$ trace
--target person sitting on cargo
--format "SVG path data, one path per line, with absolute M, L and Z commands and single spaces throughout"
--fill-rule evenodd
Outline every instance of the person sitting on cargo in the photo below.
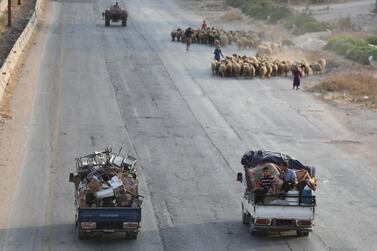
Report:
M 259 180 L 257 184 L 259 186 L 254 190 L 255 196 L 255 201 L 256 203 L 261 202 L 263 203 L 263 199 L 265 195 L 269 192 L 272 192 L 274 195 L 276 192 L 275 178 L 270 174 L 268 167 L 264 167 L 262 176 Z
M 283 182 L 283 184 L 281 190 L 285 192 L 286 193 L 294 188 L 297 183 L 297 178 L 295 172 L 291 169 L 289 169 L 289 166 L 287 161 L 284 161 L 281 165 L 281 172 L 280 177 L 282 178 Z
M 118 2 L 117 2 L 111 7 L 114 9 L 120 9 Z
M 307 171 L 303 169 L 301 170 L 296 170 L 295 173 L 297 178 L 297 182 L 296 187 L 300 192 L 304 189 L 305 186 L 308 186 L 311 190 L 315 191 L 316 189 L 317 184 L 316 183 L 316 179 L 311 177 Z

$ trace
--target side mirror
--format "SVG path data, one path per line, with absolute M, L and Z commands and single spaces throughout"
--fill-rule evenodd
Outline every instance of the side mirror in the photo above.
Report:
M 237 175 L 237 181 L 242 183 L 243 181 L 243 176 L 241 172 L 238 172 Z
M 81 179 L 80 175 L 77 174 L 79 173 L 70 173 L 69 176 L 69 182 L 78 183 L 76 184 L 80 183 Z
M 74 174 L 75 173 L 70 173 L 69 176 L 69 182 L 73 182 Z

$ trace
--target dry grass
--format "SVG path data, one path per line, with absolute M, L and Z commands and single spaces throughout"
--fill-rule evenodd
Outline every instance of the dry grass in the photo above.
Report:
M 201 7 L 203 9 L 210 11 L 223 11 L 225 6 L 223 5 L 225 4 L 215 3 L 211 3 L 207 4 Z
M 346 17 L 342 17 L 338 18 L 338 19 L 335 24 L 336 28 L 342 31 L 351 30 L 352 30 L 353 26 L 350 16 Z
M 0 15 L 1 15 L 0 18 L 0 37 L 1 35 L 5 29 L 6 23 L 7 25 L 6 21 L 6 17 L 5 13 L 1 14 Z
M 363 104 L 367 105 L 371 107 L 377 107 L 377 79 L 372 76 L 371 73 L 365 72 L 367 71 L 347 74 L 336 74 L 327 78 L 323 80 L 317 85 L 312 88 L 312 91 L 323 93 L 325 94 L 330 92 L 333 93 L 341 93 L 343 98 L 350 102 Z
M 242 21 L 243 19 L 242 14 L 238 11 L 234 9 L 227 11 L 221 18 L 222 20 L 227 22 Z

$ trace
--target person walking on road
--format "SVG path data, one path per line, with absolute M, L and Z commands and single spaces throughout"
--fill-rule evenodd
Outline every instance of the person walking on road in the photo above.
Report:
M 300 89 L 300 79 L 302 75 L 301 70 L 301 68 L 297 65 L 293 71 L 294 78 L 293 81 L 293 88 L 291 89 L 296 89 L 296 90 Z
M 207 25 L 205 20 L 203 20 L 201 27 L 202 30 L 206 30 L 207 29 Z
M 186 51 L 189 51 L 189 48 L 192 42 L 192 35 L 193 33 L 190 26 L 185 32 L 186 46 Z
M 224 59 L 224 55 L 223 55 L 221 50 L 219 46 L 216 46 L 216 47 L 214 51 L 214 59 L 219 62 L 220 61 L 220 57 L 223 57 Z

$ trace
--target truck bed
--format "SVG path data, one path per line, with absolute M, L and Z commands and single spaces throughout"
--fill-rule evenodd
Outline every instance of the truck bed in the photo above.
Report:
M 255 216 L 258 218 L 268 218 L 291 219 L 308 219 L 313 220 L 314 218 L 314 207 L 310 206 L 290 206 L 270 205 L 256 205 L 255 208 Z

